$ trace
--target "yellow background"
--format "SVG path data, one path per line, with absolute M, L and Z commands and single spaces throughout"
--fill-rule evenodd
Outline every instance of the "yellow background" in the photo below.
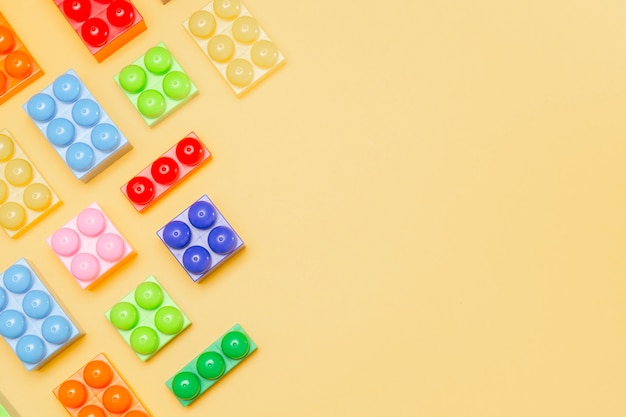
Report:
M 0 127 L 10 129 L 64 201 L 64 205 L 16 241 L 0 235 L 2 270 L 21 256 L 32 261 L 88 334 L 39 372 L 27 373 L 5 343 L 0 343 L 0 388 L 24 417 L 67 415 L 50 390 L 102 350 L 106 352 L 155 416 L 551 416 L 626 416 L 626 307 L 625 302 L 626 186 L 626 3 L 617 0 L 439 1 L 321 1 L 248 0 L 244 3 L 285 55 L 288 63 L 241 100 L 235 96 L 181 26 L 207 0 L 134 0 L 149 29 L 101 64 L 97 64 L 50 0 L 0 0 L 0 8 L 43 68 L 46 76 L 0 107 Z M 86 185 L 76 181 L 20 107 L 23 103 L 72 66 L 136 148 Z M 137 257 L 91 292 L 80 290 L 43 240 L 94 200 L 98 201 L 138 251 Z M 248 247 L 198 286 L 189 280 L 155 235 L 158 228 L 206 192 L 247 243 Z M 104 318 L 103 312 L 151 273 L 157 276 L 194 324 L 147 363 L 141 363 Z M 163 40 L 199 88 L 200 94 L 154 128 L 148 128 L 112 80 L 114 73 Z M 189 131 L 196 131 L 213 153 L 213 160 L 145 214 L 135 213 L 118 188 Z M 183 410 L 163 382 L 238 321 L 258 344 L 260 349 L 189 408 Z

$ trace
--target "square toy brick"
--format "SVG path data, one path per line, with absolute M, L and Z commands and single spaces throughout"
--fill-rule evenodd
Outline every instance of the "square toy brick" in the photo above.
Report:
M 4 395 L 0 392 L 0 417 L 20 417 L 16 410 L 15 410 Z
M 156 279 L 152 275 L 142 283 L 104 314 L 126 342 L 143 362 L 148 360 L 179 334 L 192 324 L 191 322 Z
M 195 12 L 183 25 L 196 43 L 213 64 L 224 79 L 236 94 L 241 96 L 269 74 L 285 63 L 285 58 L 276 45 L 272 42 L 258 23 L 239 0 L 214 0 L 200 10 Z
M 25 259 L 20 259 L 0 275 L 0 334 L 10 346 L 27 370 L 38 369 L 78 339 L 83 334 L 75 323 L 61 306 L 56 298 L 44 284 L 35 270 Z
M 146 25 L 141 15 L 130 1 L 124 0 L 53 0 L 63 15 L 98 62 L 101 62 L 146 29 Z
M 162 120 L 179 107 L 188 101 L 198 93 L 198 89 L 181 67 L 164 43 L 160 43 L 146 51 L 144 56 L 140 57 L 131 64 L 123 68 L 121 72 L 113 76 L 116 82 L 147 124 L 151 127 Z
M 198 282 L 205 277 L 244 246 L 244 242 L 234 230 L 208 197 L 204 195 L 157 232 L 159 237 L 194 282 Z
M 128 417 L 151 417 L 152 415 L 142 403 L 132 389 L 104 354 L 102 352 L 52 391 L 66 410 L 72 417 L 93 416 Z
M 61 201 L 10 133 L 6 130 L 0 130 L 0 225 L 10 237 L 16 238 L 59 205 Z
M 42 76 L 44 73 L 26 48 L 3 15 L 0 12 L 0 105 Z
M 181 404 L 186 407 L 212 386 L 257 349 L 257 346 L 239 324 L 237 324 L 207 348 L 166 382 L 166 386 L 176 397 Z
M 122 192 L 137 211 L 141 212 L 149 207 L 170 190 L 181 182 L 211 158 L 211 153 L 195 134 L 191 132 L 132 179 L 121 187 Z
M 34 96 L 22 107 L 76 177 L 84 182 L 89 181 L 133 147 L 72 69 L 68 70 L 40 93 Z
M 121 234 L 98 205 L 94 202 L 77 216 L 47 239 L 48 244 L 76 281 L 84 289 L 90 289 L 129 259 L 135 252 L 128 242 Z

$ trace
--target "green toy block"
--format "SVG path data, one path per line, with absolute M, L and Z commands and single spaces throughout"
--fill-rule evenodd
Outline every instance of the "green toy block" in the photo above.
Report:
M 168 343 L 183 331 L 192 323 L 154 277 L 150 276 L 129 294 L 123 298 L 104 314 L 122 337 L 142 361 L 148 360 Z
M 116 82 L 148 125 L 152 126 L 162 120 L 176 109 L 188 101 L 198 93 L 198 89 L 185 72 L 163 42 L 161 42 L 148 50 L 145 54 L 121 70 L 114 78 Z
M 257 346 L 238 323 L 207 348 L 166 382 L 166 386 L 176 397 L 181 404 L 186 407 L 212 386 L 257 349 Z
M 0 395 L 0 417 L 20 417 L 16 410 L 13 408 L 6 398 L 1 392 Z

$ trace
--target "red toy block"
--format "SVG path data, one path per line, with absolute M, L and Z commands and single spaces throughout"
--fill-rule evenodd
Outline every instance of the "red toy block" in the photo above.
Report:
M 98 62 L 101 62 L 146 29 L 145 21 L 133 4 L 127 0 L 53 0 L 69 23 Z
M 101 353 L 52 391 L 54 394 L 72 417 L 97 416 L 152 417 L 152 415 L 141 402 L 133 391 L 104 354 Z
M 3 15 L 0 12 L 0 105 L 36 80 L 41 77 L 44 73 L 36 62 Z
M 170 190 L 181 182 L 211 158 L 211 154 L 195 133 L 191 132 L 132 179 L 121 187 L 121 190 L 138 212 L 142 212 L 149 207 Z

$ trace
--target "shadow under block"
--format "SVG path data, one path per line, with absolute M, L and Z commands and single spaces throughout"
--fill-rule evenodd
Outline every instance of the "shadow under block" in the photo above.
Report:
M 22 107 L 79 181 L 87 182 L 113 163 L 133 147 L 72 69 L 68 70 L 40 93 L 34 96 Z
M 194 282 L 198 282 L 207 276 L 244 246 L 243 241 L 208 197 L 204 195 L 157 232 L 160 239 Z
M 211 154 L 195 133 L 191 132 L 158 158 L 149 166 L 144 169 L 128 182 L 121 187 L 122 192 L 137 211 L 142 212 L 154 203 L 195 171 L 211 158 Z
M 0 275 L 0 333 L 28 371 L 38 369 L 82 336 L 82 332 L 59 303 L 56 298 L 45 285 L 33 267 L 24 259 L 20 259 Z
M 169 295 L 154 276 L 150 276 L 130 293 L 113 306 L 105 315 L 112 325 L 141 360 L 145 361 L 151 358 L 167 344 L 191 325 L 191 321 Z
M 201 9 L 195 12 L 183 25 L 191 37 L 213 64 L 233 91 L 239 96 L 244 94 L 255 85 L 279 67 L 286 62 L 282 53 L 239 0 L 214 0 Z
M 196 86 L 191 80 L 165 45 L 161 42 L 147 51 L 144 55 L 122 69 L 122 71 L 114 76 L 115 81 L 147 124 L 151 127 L 162 120 L 197 94 L 198 90 Z
M 0 105 L 42 76 L 44 73 L 15 32 L 4 16 L 0 12 Z
M 194 401 L 257 349 L 257 346 L 240 325 L 237 324 L 202 352 L 166 382 L 166 385 L 182 405 L 186 407 Z
M 10 237 L 16 238 L 62 203 L 61 201 L 10 133 L 6 130 L 0 130 L 0 225 Z
M 152 415 L 142 403 L 132 389 L 104 354 L 100 353 L 83 367 L 53 390 L 55 396 L 72 417 L 96 417 L 103 416 L 136 417 L 151 417 Z
M 134 255 L 134 250 L 109 219 L 97 203 L 93 203 L 64 226 L 51 235 L 46 241 L 55 254 L 64 265 L 82 289 L 88 289 L 93 287 Z
M 146 26 L 142 16 L 131 2 L 126 0 L 53 0 L 65 18 L 97 61 L 101 62 L 145 30 Z
M 0 392 L 0 417 L 20 417 L 20 416 L 10 403 L 8 401 L 6 397 Z

